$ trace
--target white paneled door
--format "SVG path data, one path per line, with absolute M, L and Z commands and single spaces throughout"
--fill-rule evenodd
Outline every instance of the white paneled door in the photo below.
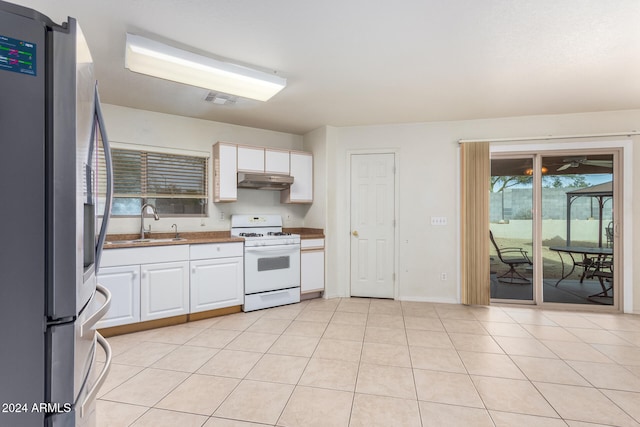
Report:
M 393 298 L 395 275 L 394 269 L 395 251 L 395 153 L 383 154 L 353 154 L 351 158 L 351 296 L 386 298 Z

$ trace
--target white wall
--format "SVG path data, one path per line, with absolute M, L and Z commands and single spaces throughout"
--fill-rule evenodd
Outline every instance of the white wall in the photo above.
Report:
M 327 138 L 327 128 L 323 127 L 310 132 L 304 136 L 304 141 L 303 146 L 304 150 L 313 153 L 313 182 L 314 200 L 307 213 L 304 222 L 306 227 L 325 229 L 327 214 L 327 191 L 326 187 L 327 165 L 327 148 L 325 142 Z
M 394 149 L 399 151 L 399 206 L 400 264 L 398 274 L 398 294 L 400 299 L 459 302 L 458 229 L 459 203 L 458 197 L 459 175 L 458 140 L 474 138 L 511 138 L 531 136 L 614 133 L 635 130 L 640 122 L 640 110 L 629 111 L 522 117 L 448 122 L 333 128 L 327 128 L 326 143 L 327 165 L 326 185 L 327 191 L 327 229 L 332 232 L 327 241 L 327 296 L 349 296 L 349 220 L 347 163 L 349 150 Z M 640 269 L 635 269 L 631 278 L 634 287 L 633 304 L 635 313 L 640 311 Z M 633 196 L 626 208 L 640 213 L 640 184 L 631 189 Z M 640 241 L 640 219 L 634 219 L 634 224 L 626 224 L 626 230 L 632 230 L 633 241 Z M 448 218 L 448 226 L 430 226 L 430 216 L 444 216 Z M 632 163 L 640 169 L 640 148 L 633 151 Z M 640 265 L 640 246 L 632 252 L 634 265 Z M 628 184 L 638 180 L 638 174 L 626 170 L 633 177 Z M 447 273 L 448 281 L 440 281 L 441 272 Z M 633 145 L 640 143 L 640 138 L 632 137 Z
M 458 140 L 473 138 L 508 138 L 545 135 L 594 134 L 635 130 L 640 122 L 640 110 L 463 121 L 335 128 L 327 126 L 301 136 L 133 109 L 105 104 L 104 113 L 110 139 L 122 143 L 211 152 L 212 145 L 218 141 L 310 151 L 314 153 L 314 205 L 280 205 L 278 193 L 254 190 L 239 190 L 239 202 L 227 204 L 210 204 L 208 218 L 165 218 L 153 223 L 154 231 L 169 231 L 172 223 L 177 223 L 181 231 L 229 230 L 229 215 L 236 213 L 277 213 L 283 216 L 286 226 L 324 228 L 326 236 L 326 297 L 349 296 L 349 249 L 350 239 L 347 164 L 349 151 L 395 149 L 399 157 L 399 249 L 398 294 L 400 299 L 451 302 L 459 302 L 458 228 L 459 204 L 458 197 L 459 175 Z M 626 169 L 632 178 L 626 187 L 635 182 L 625 210 L 640 212 L 640 176 L 630 167 Z M 136 218 L 111 220 L 109 233 L 132 233 L 138 231 L 139 222 Z M 635 268 L 631 279 L 633 286 L 633 310 L 640 313 L 640 268 Z M 640 218 L 635 214 L 633 224 L 626 224 L 625 236 L 640 242 Z M 429 224 L 430 216 L 446 216 L 449 225 L 436 227 Z M 633 265 L 640 265 L 640 246 L 632 245 Z M 640 149 L 635 149 L 630 163 L 640 169 Z M 446 272 L 449 280 L 441 281 L 439 275 Z M 640 137 L 632 137 L 633 145 L 640 143 Z
M 114 142 L 165 148 L 190 150 L 204 152 L 211 155 L 213 144 L 219 141 L 278 148 L 303 150 L 303 138 L 297 135 L 171 115 L 164 114 L 105 104 L 103 110 L 109 139 Z M 238 201 L 234 203 L 212 203 L 212 172 L 210 166 L 209 179 L 210 195 L 209 214 L 208 218 L 162 218 L 157 222 L 147 219 L 144 224 L 151 223 L 153 232 L 171 232 L 171 225 L 176 223 L 181 231 L 199 231 L 228 230 L 230 226 L 229 216 L 236 213 L 269 213 L 282 215 L 286 227 L 299 227 L 304 225 L 304 217 L 309 209 L 309 205 L 289 205 L 280 203 L 280 193 L 275 191 L 240 189 L 238 193 Z M 111 218 L 108 233 L 135 233 L 139 231 L 139 218 Z M 220 220 L 223 213 L 224 219 Z

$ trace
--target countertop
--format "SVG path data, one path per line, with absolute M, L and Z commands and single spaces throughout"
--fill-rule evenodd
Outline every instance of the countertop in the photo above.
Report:
M 177 245 L 192 244 L 215 243 L 244 242 L 244 238 L 231 236 L 230 231 L 208 231 L 204 232 L 180 232 L 179 237 L 183 240 L 169 241 L 155 241 L 135 242 L 131 241 L 139 238 L 139 234 L 113 234 L 107 235 L 104 248 L 108 249 L 156 246 Z M 301 239 L 308 239 L 325 238 L 323 229 L 304 228 L 284 228 L 283 231 L 301 235 Z M 152 239 L 171 239 L 175 237 L 175 233 L 148 233 L 146 237 Z
M 283 231 L 295 234 L 299 234 L 301 237 L 301 239 L 316 239 L 320 238 L 324 239 L 325 237 L 323 229 L 307 228 L 283 228 Z

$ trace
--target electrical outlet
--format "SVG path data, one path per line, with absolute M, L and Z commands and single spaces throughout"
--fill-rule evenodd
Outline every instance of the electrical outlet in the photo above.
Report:
M 224 211 L 220 211 L 219 219 L 220 221 L 224 221 L 225 219 L 225 215 Z
M 447 224 L 447 217 L 433 217 L 432 215 L 431 220 L 431 225 L 440 226 L 448 225 Z
M 440 275 L 440 280 L 442 281 L 446 281 L 447 279 L 447 274 L 446 272 L 442 272 Z

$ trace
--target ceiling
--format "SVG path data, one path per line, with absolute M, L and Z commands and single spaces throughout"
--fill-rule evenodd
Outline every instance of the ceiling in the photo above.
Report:
M 640 109 L 640 0 L 325 0 L 316 2 L 292 0 L 12 0 L 40 11 L 59 23 L 71 15 L 80 21 L 94 58 L 103 103 L 299 134 L 303 134 L 324 125 L 350 126 L 634 109 Z M 266 103 L 247 101 L 221 106 L 205 101 L 207 90 L 136 74 L 124 68 L 125 32 L 131 32 L 204 54 L 274 71 L 288 80 L 288 87 Z

